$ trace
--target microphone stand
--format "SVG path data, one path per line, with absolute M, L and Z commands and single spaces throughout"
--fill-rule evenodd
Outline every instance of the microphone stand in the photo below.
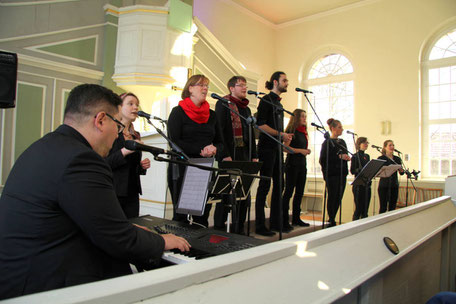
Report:
M 177 165 L 192 166 L 203 170 L 216 172 L 221 173 L 227 173 L 230 177 L 230 189 L 231 187 L 230 194 L 231 200 L 235 202 L 236 200 L 236 193 L 235 189 L 237 184 L 237 182 L 240 176 L 246 176 L 259 179 L 269 179 L 271 178 L 259 175 L 244 173 L 239 169 L 233 168 L 225 169 L 210 167 L 193 163 L 187 160 L 186 161 L 164 158 L 157 155 L 160 153 L 153 153 L 154 157 L 154 160 L 162 162 L 166 162 Z M 229 222 L 228 225 L 229 228 Z
M 182 158 L 188 161 L 190 158 L 185 154 L 181 148 L 166 136 L 163 131 L 156 127 L 150 120 L 150 118 L 144 117 L 146 120 L 157 132 L 159 134 L 166 140 L 172 149 L 173 150 L 181 155 Z M 172 201 L 176 203 L 177 205 L 177 181 L 179 177 L 179 169 L 176 163 L 171 163 L 173 189 L 171 194 L 172 196 Z M 167 126 L 167 121 L 165 120 L 161 120 L 161 123 Z M 173 206 L 173 217 L 175 217 L 174 211 L 175 209 Z M 166 202 L 165 204 L 165 211 L 166 209 Z M 165 217 L 166 212 L 166 210 L 164 215 Z
M 315 109 L 307 96 L 307 94 L 303 92 L 305 97 L 313 112 L 315 116 L 318 120 L 320 124 L 319 126 L 316 126 L 318 131 L 321 133 L 326 140 L 326 163 L 324 176 L 325 184 L 325 188 L 323 202 L 323 210 L 322 225 L 322 229 L 325 229 L 325 219 L 327 203 L 328 182 L 327 182 L 329 166 L 329 145 L 330 141 L 333 146 L 335 146 L 333 142 L 329 140 L 330 138 L 329 132 L 326 130 L 324 126 Z
M 277 142 L 280 146 L 286 148 L 292 155 L 295 152 L 290 148 L 284 145 L 274 137 L 258 127 L 256 123 L 256 118 L 252 116 L 248 117 L 245 117 L 238 112 L 232 109 L 228 105 L 229 101 L 223 98 L 220 99 L 222 105 L 230 111 L 238 116 L 246 122 L 249 127 L 249 161 L 251 161 L 251 151 L 252 147 L 251 145 L 252 127 L 256 129 L 260 132 L 268 136 L 272 140 Z M 247 236 L 250 232 L 250 219 L 251 201 L 248 206 L 248 210 L 247 215 L 248 215 L 247 222 Z M 282 239 L 281 234 L 281 229 L 280 227 L 279 239 Z M 262 97 L 257 96 L 258 99 Z M 275 105 L 269 102 L 269 104 Z M 280 136 L 280 131 L 279 134 Z
M 276 115 L 274 113 L 274 125 L 278 131 L 277 138 L 275 138 L 271 135 L 261 129 L 255 124 L 254 127 L 261 132 L 266 135 L 278 144 L 279 156 L 278 154 L 279 170 L 279 182 L 278 186 L 279 192 L 278 204 L 279 212 L 279 240 L 282 240 L 283 220 L 283 148 L 285 148 L 290 154 L 294 154 L 294 151 L 289 147 L 285 146 L 282 142 L 281 129 L 283 129 L 283 125 L 280 129 L 276 119 Z M 273 107 L 275 113 L 279 114 L 279 120 L 283 121 L 283 111 L 293 116 L 293 113 L 284 109 L 281 105 L 277 105 L 272 102 L 273 101 L 257 96 L 256 97 L 267 103 Z M 270 99 L 270 95 L 267 95 L 269 99 Z
M 407 180 L 406 185 L 406 198 L 405 205 L 407 208 L 408 204 L 408 194 L 409 196 L 408 186 L 409 178 L 414 190 L 416 196 L 417 190 L 414 184 L 411 176 L 412 174 L 402 161 L 402 153 L 398 151 L 397 151 L 401 160 L 401 165 L 406 175 Z

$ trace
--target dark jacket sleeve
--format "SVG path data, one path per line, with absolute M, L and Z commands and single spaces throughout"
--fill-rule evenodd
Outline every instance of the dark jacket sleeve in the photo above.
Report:
M 351 174 L 356 176 L 359 172 L 360 171 L 359 166 L 358 159 L 359 161 L 359 155 L 357 152 L 355 155 L 354 153 L 352 160 L 351 159 L 350 172 Z
M 214 111 L 210 110 L 212 116 L 213 115 L 214 115 L 215 121 L 215 135 L 212 144 L 217 148 L 217 152 L 216 157 L 218 161 L 220 161 L 224 158 L 229 156 L 228 150 L 224 149 L 224 140 L 222 132 L 218 120 Z
M 260 100 L 258 107 L 257 116 L 257 125 L 260 126 L 266 124 L 270 115 L 270 113 L 272 106 L 267 103 Z
M 58 201 L 60 206 L 65 212 L 90 240 L 94 245 L 110 255 L 120 259 L 148 263 L 162 255 L 164 248 L 164 239 L 158 235 L 136 227 L 127 220 L 121 208 L 112 185 L 111 171 L 101 157 L 92 151 L 82 153 L 73 159 L 62 176 L 58 189 Z
M 120 136 L 122 136 L 123 135 L 119 135 L 119 137 L 115 140 L 113 144 L 113 146 L 108 155 L 105 159 L 113 170 L 118 168 L 127 164 L 126 160 L 121 151 L 123 147 L 123 140 Z
M 225 157 L 231 156 L 232 157 L 230 149 L 227 143 L 227 139 L 228 140 L 225 136 L 228 132 L 224 129 L 228 127 L 228 122 L 227 124 L 228 118 L 227 113 L 228 109 L 227 109 L 223 106 L 221 101 L 217 101 L 215 108 L 216 118 L 217 116 L 217 122 L 221 133 L 224 138 L 223 139 L 225 144 L 224 144 L 223 148 L 224 150 L 222 154 L 226 155 Z M 217 150 L 218 152 L 218 147 Z

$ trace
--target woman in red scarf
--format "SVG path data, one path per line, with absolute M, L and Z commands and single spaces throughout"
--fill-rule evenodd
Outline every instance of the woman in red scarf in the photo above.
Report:
M 296 154 L 288 154 L 285 165 L 286 182 L 283 199 L 283 212 L 284 218 L 283 222 L 285 228 L 289 222 L 289 217 L 288 212 L 289 206 L 289 202 L 294 190 L 296 191 L 293 199 L 292 220 L 292 225 L 297 226 L 309 226 L 309 224 L 300 220 L 301 207 L 301 203 L 304 191 L 307 173 L 306 160 L 306 156 L 312 152 L 308 148 L 308 138 L 306 122 L 306 112 L 301 109 L 295 109 L 286 128 L 285 132 L 294 134 L 292 141 L 288 145 L 285 141 L 285 145 L 289 146 Z
M 215 157 L 219 160 L 225 157 L 223 150 L 223 138 L 217 120 L 215 112 L 210 109 L 206 97 L 208 93 L 209 79 L 203 75 L 194 75 L 188 79 L 182 93 L 182 99 L 178 106 L 174 107 L 169 116 L 168 121 L 168 131 L 170 139 L 178 146 L 191 158 L 208 157 Z M 183 178 L 185 166 L 178 166 L 178 174 L 172 170 L 171 164 L 168 171 L 168 183 L 172 196 L 174 211 L 176 210 Z M 203 216 L 199 217 L 193 216 L 194 221 L 208 227 L 208 218 L 211 206 L 207 205 Z M 173 212 L 173 220 L 186 221 L 185 215 L 181 215 Z

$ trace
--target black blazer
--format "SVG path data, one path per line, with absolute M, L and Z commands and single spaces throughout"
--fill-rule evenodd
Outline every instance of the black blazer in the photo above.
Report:
M 140 179 L 140 175 L 143 175 L 147 172 L 141 167 L 140 163 L 142 155 L 139 151 L 135 152 L 124 157 L 121 150 L 125 145 L 125 139 L 123 134 L 119 134 L 119 137 L 114 141 L 113 146 L 106 160 L 112 169 L 114 186 L 118 196 L 127 196 L 131 195 L 142 194 Z
M 162 237 L 135 227 L 126 219 L 113 189 L 111 169 L 101 156 L 97 154 L 83 136 L 74 129 L 66 125 L 61 125 L 57 130 L 48 134 L 30 146 L 17 160 L 6 182 L 0 201 L 0 299 L 12 297 L 110 278 L 130 273 L 129 263 L 147 263 L 160 257 L 164 248 L 164 241 Z

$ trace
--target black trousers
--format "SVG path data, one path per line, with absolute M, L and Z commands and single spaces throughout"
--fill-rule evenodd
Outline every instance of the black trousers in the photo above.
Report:
M 138 217 L 139 215 L 139 196 L 137 193 L 136 195 L 124 196 L 118 196 L 118 199 L 120 203 L 121 207 L 124 212 L 124 213 L 127 218 L 131 218 Z
M 278 203 L 280 195 L 282 195 L 282 189 L 279 189 L 279 178 L 282 178 L 282 185 L 284 176 L 280 177 L 279 169 L 279 157 L 277 149 L 263 149 L 258 150 L 259 161 L 263 163 L 260 171 L 260 175 L 272 177 L 273 183 L 273 187 L 271 203 L 270 225 L 278 227 L 279 225 L 279 212 Z M 266 180 L 260 179 L 255 203 L 256 221 L 256 230 L 265 227 L 265 201 L 270 188 L 271 182 L 270 180 Z
M 380 208 L 379 213 L 383 213 L 387 211 L 391 211 L 396 209 L 399 188 L 397 186 L 393 186 L 391 187 L 380 187 L 378 188 L 378 192 L 380 203 Z
M 330 176 L 326 179 L 328 191 L 327 202 L 327 207 L 329 222 L 335 222 L 335 217 L 341 204 L 343 195 L 345 189 L 346 183 L 346 176 L 342 176 L 342 178 L 339 176 Z
M 353 220 L 356 220 L 362 218 L 366 218 L 367 216 L 370 203 L 371 195 L 371 188 L 369 184 L 369 186 L 355 185 L 352 189 L 354 197 L 355 205 L 355 210 L 353 216 Z
M 294 190 L 294 195 L 292 205 L 292 221 L 296 222 L 300 220 L 301 206 L 306 180 L 307 173 L 307 169 L 305 165 L 295 166 L 291 164 L 286 166 L 285 188 L 283 198 L 284 214 L 284 223 L 289 221 L 288 213 L 289 207 L 289 202 Z

